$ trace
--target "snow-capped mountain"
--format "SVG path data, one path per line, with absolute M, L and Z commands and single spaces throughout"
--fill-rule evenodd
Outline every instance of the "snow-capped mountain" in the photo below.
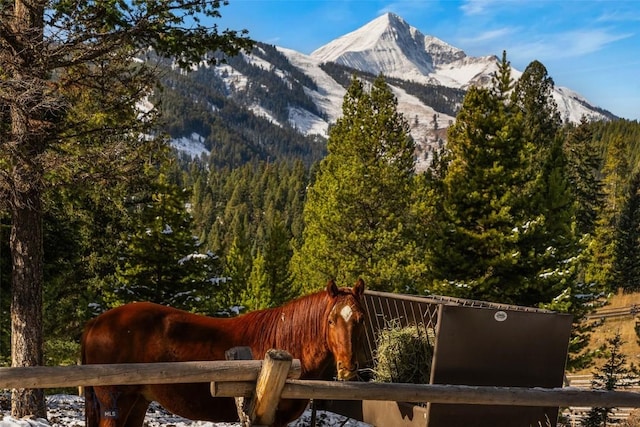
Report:
M 465 89 L 472 85 L 488 85 L 491 81 L 491 75 L 498 70 L 498 60 L 497 56 L 470 57 L 463 51 L 433 36 L 425 35 L 398 16 L 391 13 L 386 13 L 362 27 L 331 42 L 311 53 L 311 57 L 321 62 L 335 62 L 361 71 L 425 83 Z M 562 117 L 577 123 L 583 115 L 590 119 L 604 119 L 606 115 L 590 106 L 584 98 L 566 88 L 556 87 L 554 97 Z M 512 76 L 516 79 L 522 75 L 521 71 L 512 68 Z
M 322 62 L 335 62 L 345 66 L 377 75 L 381 73 L 387 76 L 433 84 L 442 84 L 448 86 L 466 87 L 477 75 L 491 73 L 495 68 L 495 61 L 492 57 L 474 59 L 468 58 L 464 52 L 432 36 L 426 36 L 396 15 L 387 13 L 356 30 L 339 38 L 312 52 L 311 57 Z M 469 73 L 470 64 L 474 69 Z M 448 72 L 455 69 L 454 73 Z
M 454 121 L 467 89 L 472 85 L 488 85 L 500 62 L 496 56 L 470 57 L 462 50 L 432 36 L 425 35 L 396 15 L 387 13 L 358 29 L 335 40 L 307 55 L 292 50 L 259 43 L 251 53 L 228 59 L 225 64 L 211 66 L 206 62 L 186 76 L 199 88 L 195 91 L 179 88 L 183 77 L 170 78 L 169 86 L 181 93 L 190 92 L 189 102 L 194 105 L 184 123 L 197 122 L 197 126 L 174 132 L 175 139 L 198 141 L 204 151 L 219 153 L 217 135 L 207 135 L 206 131 L 213 122 L 238 120 L 238 109 L 243 110 L 244 122 L 235 124 L 232 132 L 236 137 L 247 141 L 247 151 L 271 159 L 277 157 L 264 124 L 256 125 L 251 117 L 256 117 L 274 127 L 289 132 L 288 136 L 278 135 L 272 140 L 280 142 L 294 133 L 314 141 L 328 136 L 328 127 L 342 115 L 342 101 L 354 71 L 361 79 L 370 80 L 382 72 L 398 101 L 398 107 L 411 126 L 411 132 L 418 145 L 417 164 L 419 169 L 429 162 L 431 148 L 446 138 L 446 128 Z M 612 114 L 591 105 L 580 95 L 566 88 L 556 87 L 553 95 L 563 119 L 577 122 L 584 116 L 592 120 L 614 118 Z M 296 137 L 295 152 L 308 143 Z M 511 76 L 517 79 L 522 73 L 514 68 Z M 232 103 L 233 111 L 226 112 Z

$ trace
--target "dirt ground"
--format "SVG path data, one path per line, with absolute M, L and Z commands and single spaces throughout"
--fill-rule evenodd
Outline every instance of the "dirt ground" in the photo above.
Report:
M 621 352 L 625 355 L 627 363 L 640 367 L 640 338 L 636 333 L 635 328 L 636 322 L 640 322 L 640 313 L 621 317 L 606 318 L 602 321 L 598 321 L 598 325 L 591 335 L 591 340 L 589 348 L 595 350 L 601 348 L 606 345 L 607 340 L 612 338 L 619 332 L 623 342 L 621 348 Z M 640 308 L 640 293 L 625 294 L 620 292 L 610 297 L 607 305 L 602 308 L 604 310 L 610 310 L 614 308 L 619 308 L 630 307 L 636 303 Z M 592 367 L 576 373 L 591 374 L 596 367 Z M 605 360 L 596 360 L 596 366 L 601 365 Z

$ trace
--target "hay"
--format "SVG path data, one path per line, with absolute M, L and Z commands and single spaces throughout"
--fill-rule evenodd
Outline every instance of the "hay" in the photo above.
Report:
M 378 382 L 410 383 L 417 384 L 428 384 L 430 379 L 433 350 L 433 346 L 435 342 L 435 334 L 432 328 L 427 328 L 423 325 L 402 327 L 396 322 L 391 322 L 378 336 L 376 343 L 377 347 L 375 357 L 374 380 Z

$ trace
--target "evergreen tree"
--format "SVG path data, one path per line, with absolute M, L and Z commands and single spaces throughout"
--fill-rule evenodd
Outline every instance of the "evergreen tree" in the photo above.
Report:
M 618 275 L 624 270 L 630 271 L 628 262 L 632 264 L 631 258 L 623 259 L 636 251 L 629 252 L 632 239 L 627 239 L 633 231 L 627 228 L 633 227 L 629 221 L 633 216 L 627 204 L 631 195 L 631 184 L 635 177 L 640 156 L 640 124 L 625 120 L 590 122 L 589 129 L 593 135 L 594 145 L 603 159 L 602 167 L 599 173 L 601 184 L 601 198 L 596 212 L 595 229 L 589 241 L 589 262 L 585 274 L 585 279 L 611 291 L 622 285 L 619 280 L 627 281 Z M 628 249 L 621 251 L 624 245 Z
M 446 165 L 440 168 L 441 180 L 441 203 L 436 210 L 441 225 L 432 244 L 434 291 L 461 296 L 530 305 L 548 303 L 573 285 L 577 268 L 575 264 L 579 248 L 573 232 L 573 200 L 566 176 L 566 164 L 558 131 L 560 123 L 551 96 L 552 83 L 542 65 L 536 62 L 531 64 L 517 83 L 512 86 L 509 65 L 504 55 L 491 89 L 471 88 L 454 125 L 450 127 L 447 151 L 443 159 Z
M 79 343 L 80 336 L 86 321 L 100 312 L 100 294 L 112 278 L 118 258 L 117 249 L 120 233 L 128 222 L 128 216 L 117 196 L 119 189 L 110 188 L 103 190 L 114 198 L 110 204 L 101 198 L 107 194 L 91 194 L 78 191 L 51 191 L 47 193 L 46 204 L 47 208 L 43 223 L 45 240 L 44 297 L 43 323 L 45 338 L 45 362 L 50 363 L 56 362 L 48 352 L 54 343 L 64 346 L 68 343 Z
M 442 205 L 442 184 L 439 173 L 443 171 L 433 167 L 423 173 L 416 176 L 413 195 L 412 214 L 416 221 L 416 225 L 413 244 L 415 244 L 414 250 L 420 254 L 412 260 L 413 277 L 417 285 L 414 290 L 416 294 L 430 293 L 430 286 L 434 281 L 436 263 L 434 255 L 437 239 L 442 229 L 442 218 L 439 211 Z
M 242 293 L 242 305 L 245 310 L 250 311 L 268 308 L 273 305 L 273 297 L 269 283 L 268 274 L 266 270 L 266 263 L 263 255 L 260 251 L 254 258 L 252 267 L 246 289 Z
M 621 211 L 625 203 L 625 182 L 630 173 L 626 145 L 622 136 L 617 136 L 610 141 L 607 150 L 607 154 L 604 166 L 602 170 L 604 199 L 596 221 L 595 235 L 589 248 L 591 261 L 585 275 L 587 281 L 592 281 L 600 284 L 611 290 L 616 288 L 617 284 L 612 281 L 615 255 L 616 237 Z
M 380 75 L 367 93 L 361 80 L 354 78 L 344 98 L 343 115 L 330 130 L 327 157 L 321 162 L 315 182 L 310 186 L 304 210 L 305 225 L 304 242 L 292 259 L 292 271 L 307 286 L 314 287 L 326 282 L 327 277 L 333 277 L 342 283 L 355 281 L 361 274 L 368 276 L 367 282 L 372 289 L 411 292 L 415 286 L 410 265 L 417 254 L 413 243 L 415 222 L 411 214 L 411 202 L 414 173 L 414 143 L 409 134 L 409 125 L 397 110 L 397 101 Z
M 294 242 L 299 242 L 303 228 L 302 214 L 308 171 L 300 160 L 288 162 L 256 162 L 236 168 L 211 169 L 205 180 L 199 176 L 197 183 L 199 187 L 193 198 L 193 212 L 198 221 L 196 225 L 197 233 L 206 236 L 203 247 L 221 255 L 224 265 L 225 276 L 230 280 L 223 285 L 225 290 L 217 293 L 222 306 L 227 307 L 236 306 L 241 303 L 241 293 L 246 291 L 254 259 L 261 252 L 268 277 L 268 285 L 273 295 L 271 305 L 278 305 L 296 296 L 301 289 L 293 283 L 288 271 Z
M 520 237 L 519 245 L 523 254 L 520 266 L 524 286 L 520 302 L 527 305 L 549 302 L 567 288 L 571 288 L 575 284 L 580 265 L 582 248 L 579 243 L 579 238 L 574 234 L 575 203 L 566 178 L 566 163 L 561 146 L 562 141 L 558 138 L 555 144 L 548 150 L 548 155 L 535 184 L 535 192 L 528 197 L 530 221 Z
M 248 282 L 252 269 L 252 260 L 250 244 L 246 241 L 244 236 L 235 236 L 235 237 L 231 245 L 228 249 L 225 260 L 225 276 L 229 278 L 232 284 L 239 289 L 243 289 Z M 229 305 L 236 304 L 239 302 L 232 299 L 228 301 Z
M 538 166 L 546 161 L 548 153 L 552 146 L 561 127 L 561 118 L 552 94 L 553 93 L 554 83 L 543 64 L 538 61 L 533 61 L 527 67 L 516 83 L 511 97 L 514 104 L 522 113 L 524 127 L 523 132 L 523 138 L 529 145 L 533 159 L 529 173 L 534 177 Z
M 140 214 L 132 234 L 124 237 L 125 246 L 121 264 L 116 273 L 117 284 L 112 301 L 107 301 L 109 305 L 113 306 L 132 301 L 149 301 L 189 310 L 196 308 L 210 297 L 212 281 L 220 276 L 220 268 L 212 254 L 198 252 L 199 243 L 191 232 L 191 218 L 185 208 L 187 195 L 174 184 L 168 182 L 165 174 L 160 172 L 153 192 L 137 203 Z
M 519 115 L 513 113 L 506 99 L 506 93 L 511 86 L 510 70 L 509 66 L 502 66 L 491 90 L 473 86 L 468 92 L 455 124 L 449 128 L 447 151 L 444 157 L 446 165 L 442 170 L 441 205 L 436 210 L 442 224 L 433 244 L 433 264 L 434 291 L 447 294 L 475 298 L 515 301 L 522 278 L 517 277 L 516 266 L 520 257 L 517 228 L 522 215 L 516 211 L 524 183 L 521 173 L 523 166 L 522 126 L 519 122 Z
M 156 117 L 153 112 L 141 115 L 130 96 L 143 90 L 149 76 L 144 70 L 131 70 L 126 63 L 113 60 L 95 68 L 88 77 L 75 68 L 69 68 L 60 76 L 64 87 L 63 93 L 70 105 L 66 113 L 61 140 L 56 147 L 59 156 L 83 161 L 60 161 L 49 171 L 46 190 L 43 194 L 44 213 L 43 218 L 44 240 L 44 327 L 46 349 L 51 349 L 50 340 L 63 344 L 66 339 L 78 343 L 84 323 L 105 308 L 102 302 L 105 291 L 112 287 L 115 267 L 120 261 L 120 236 L 132 232 L 135 213 L 131 208 L 131 202 L 139 194 L 149 189 L 153 179 L 148 171 L 167 162 L 168 147 L 162 138 L 140 138 L 137 132 L 149 133 L 149 127 Z M 128 76 L 129 86 L 110 81 L 113 75 Z M 140 73 L 140 81 L 133 78 L 132 74 Z
M 248 253 L 241 262 L 249 261 L 249 265 L 236 263 L 236 271 L 240 265 L 243 271 L 237 273 L 243 276 L 244 280 L 235 282 L 237 289 L 241 289 L 240 304 L 248 311 L 278 306 L 298 295 L 299 291 L 294 285 L 287 267 L 291 257 L 290 239 L 284 224 L 280 221 L 275 220 L 272 224 L 267 225 L 268 229 L 264 238 L 265 242 L 257 249 L 257 253 L 252 257 Z M 233 261 L 231 251 L 227 258 L 228 262 Z M 237 257 L 241 251 L 234 251 Z M 232 268 L 234 264 L 228 264 L 228 268 Z
M 583 244 L 575 233 L 575 205 L 568 181 L 565 177 L 566 162 L 561 145 L 562 141 L 558 139 L 555 145 L 551 147 L 547 161 L 540 176 L 539 193 L 534 195 L 531 200 L 540 216 L 538 221 L 531 228 L 531 233 L 524 233 L 523 247 L 532 248 L 529 257 L 525 258 L 526 263 L 522 270 L 526 278 L 525 283 L 529 286 L 523 290 L 522 302 L 530 305 L 538 303 L 544 308 L 572 314 L 573 324 L 569 346 L 570 353 L 567 366 L 573 369 L 587 366 L 592 360 L 593 352 L 586 351 L 592 326 L 586 317 L 597 305 L 601 289 L 591 283 L 584 281 L 581 272 L 586 261 Z
M 583 236 L 593 234 L 595 228 L 596 216 L 602 202 L 602 187 L 600 175 L 602 164 L 602 157 L 595 143 L 591 124 L 583 117 L 577 126 L 569 125 L 564 144 L 564 152 L 567 159 L 567 176 L 571 184 L 571 190 L 576 202 L 576 227 L 578 235 Z
M 502 102 L 506 102 L 514 87 L 515 83 L 511 76 L 511 63 L 507 59 L 507 53 L 503 49 L 501 60 L 497 71 L 492 76 L 492 94 Z
M 269 225 L 264 246 L 263 253 L 264 269 L 267 276 L 267 284 L 271 298 L 270 307 L 281 305 L 299 294 L 301 290 L 294 286 L 291 274 L 288 267 L 293 253 L 291 245 L 291 239 L 283 222 L 276 216 Z
M 616 229 L 616 236 L 614 245 L 613 280 L 616 286 L 621 288 L 627 292 L 635 292 L 640 291 L 640 172 L 636 172 L 633 176 L 628 185 L 627 195 L 622 206 L 618 223 Z
M 515 86 L 512 97 L 513 103 L 523 117 L 523 138 L 526 156 L 529 160 L 525 166 L 527 181 L 523 189 L 522 224 L 519 244 L 522 257 L 519 264 L 520 274 L 524 279 L 520 302 L 527 305 L 549 302 L 565 290 L 573 286 L 579 270 L 579 255 L 582 249 L 579 244 L 579 237 L 575 233 L 575 199 L 570 187 L 566 160 L 562 146 L 561 121 L 552 93 L 554 85 L 544 65 L 534 60 L 525 70 Z
M 638 383 L 636 368 L 627 366 L 626 356 L 621 352 L 621 348 L 624 343 L 619 333 L 616 333 L 614 337 L 607 340 L 606 348 L 607 352 L 607 358 L 604 364 L 600 370 L 593 373 L 592 388 L 596 390 L 605 390 L 610 391 L 615 390 L 623 386 L 633 385 Z M 619 424 L 620 420 L 611 417 L 615 408 L 607 408 L 593 407 L 581 424 L 585 427 L 598 427 L 613 424 Z

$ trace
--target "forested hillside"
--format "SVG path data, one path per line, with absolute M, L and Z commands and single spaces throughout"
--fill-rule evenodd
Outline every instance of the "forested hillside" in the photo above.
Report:
M 158 65 L 163 70 L 162 89 L 155 92 L 149 99 L 161 111 L 164 123 L 162 127 L 172 138 L 179 138 L 196 133 L 202 137 L 204 148 L 211 152 L 208 163 L 217 167 L 239 167 L 246 163 L 259 160 L 274 161 L 297 159 L 309 166 L 324 156 L 326 143 L 325 139 L 317 136 L 304 136 L 289 124 L 289 110 L 298 107 L 317 115 L 323 115 L 305 93 L 303 87 L 314 87 L 313 81 L 293 67 L 273 46 L 259 44 L 252 52 L 253 62 L 241 57 L 213 55 L 218 61 L 224 60 L 228 67 L 214 67 L 204 62 L 187 74 L 179 70 L 174 70 L 169 61 L 160 61 Z M 278 69 L 288 74 L 289 78 L 286 82 L 270 66 L 266 69 L 264 64 L 277 64 Z M 256 62 L 263 56 L 269 57 L 269 62 Z M 269 111 L 268 117 L 253 110 Z M 159 61 L 153 56 L 150 60 Z
M 438 85 L 422 84 L 396 78 L 387 78 L 388 83 L 400 88 L 419 99 L 423 103 L 432 107 L 436 111 L 451 116 L 455 116 L 460 108 L 466 91 L 459 89 Z M 328 62 L 321 65 L 321 68 L 335 80 L 340 83 L 343 87 L 348 88 L 354 73 L 363 79 L 373 82 L 376 76 L 365 72 L 360 71 L 356 72 L 352 69 L 343 65 Z

